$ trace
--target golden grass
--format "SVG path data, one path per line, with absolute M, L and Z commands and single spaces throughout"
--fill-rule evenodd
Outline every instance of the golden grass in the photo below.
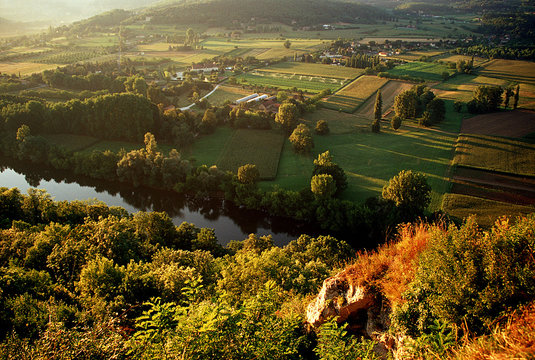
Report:
M 490 335 L 485 336 L 470 340 L 450 358 L 452 359 L 464 360 L 519 359 L 531 359 L 535 358 L 535 302 L 532 302 L 522 309 L 508 316 L 505 320 L 504 324 L 495 328 Z
M 535 63 L 528 61 L 512 60 L 494 59 L 485 64 L 482 70 L 479 71 L 482 75 L 490 77 L 495 77 L 515 82 L 526 83 L 535 85 Z
M 401 296 L 415 276 L 418 266 L 418 257 L 426 248 L 433 231 L 442 231 L 441 227 L 435 225 L 431 226 L 427 224 L 408 224 L 399 228 L 397 239 L 393 242 L 383 245 L 373 252 L 362 252 L 357 255 L 355 262 L 347 267 L 339 276 L 354 286 L 360 286 L 373 287 L 379 290 L 393 306 L 403 300 Z
M 52 69 L 56 68 L 59 65 L 55 64 L 46 64 L 26 62 L 8 62 L 4 63 L 0 63 L 0 73 L 16 74 L 21 73 L 21 75 L 29 75 L 34 73 L 38 73 L 45 70 Z
M 350 84 L 342 89 L 332 96 L 328 98 L 329 99 L 323 103 L 328 107 L 336 110 L 340 110 L 348 112 L 353 112 L 361 105 L 389 80 L 373 76 L 363 75 Z

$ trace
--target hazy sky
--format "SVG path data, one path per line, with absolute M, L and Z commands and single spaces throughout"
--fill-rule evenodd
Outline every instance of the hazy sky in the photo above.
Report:
M 69 23 L 73 21 L 83 19 L 111 9 L 120 8 L 128 9 L 145 6 L 159 1 L 157 0 L 0 0 L 0 17 L 15 21 L 48 21 L 56 23 L 61 22 Z

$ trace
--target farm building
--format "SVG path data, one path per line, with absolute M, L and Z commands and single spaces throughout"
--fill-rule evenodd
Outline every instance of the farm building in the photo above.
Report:
M 255 93 L 251 95 L 246 96 L 235 101 L 236 104 L 240 104 L 241 103 L 246 102 L 251 99 L 255 98 L 259 96 L 259 94 Z
M 219 66 L 215 63 L 210 63 L 212 64 L 196 64 L 192 65 L 191 71 L 194 72 L 208 72 L 217 71 L 219 70 Z

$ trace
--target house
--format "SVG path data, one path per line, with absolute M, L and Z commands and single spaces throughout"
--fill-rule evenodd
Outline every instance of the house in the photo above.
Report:
M 212 64 L 196 64 L 192 65 L 191 70 L 193 72 L 208 72 L 217 71 L 219 70 L 219 66 L 215 63 L 210 63 Z
M 388 55 L 388 53 L 386 52 L 380 52 L 377 54 L 381 57 L 387 57 Z

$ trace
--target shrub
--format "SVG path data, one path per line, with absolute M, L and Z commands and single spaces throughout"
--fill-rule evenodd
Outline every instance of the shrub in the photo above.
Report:
M 303 124 L 299 124 L 292 133 L 289 138 L 289 139 L 293 146 L 295 151 L 299 153 L 310 153 L 310 152 L 314 146 L 314 143 L 308 127 Z
M 329 133 L 330 131 L 328 125 L 328 123 L 324 120 L 320 120 L 318 121 L 317 121 L 315 129 L 316 134 L 321 135 L 325 135 Z
M 391 125 L 394 130 L 395 130 L 399 129 L 402 123 L 402 118 L 399 116 L 395 115 L 392 119 L 391 121 Z
M 259 170 L 257 169 L 256 165 L 251 164 L 247 164 L 240 167 L 239 167 L 237 175 L 240 182 L 244 184 L 253 184 L 257 182 L 259 180 L 260 176 Z

